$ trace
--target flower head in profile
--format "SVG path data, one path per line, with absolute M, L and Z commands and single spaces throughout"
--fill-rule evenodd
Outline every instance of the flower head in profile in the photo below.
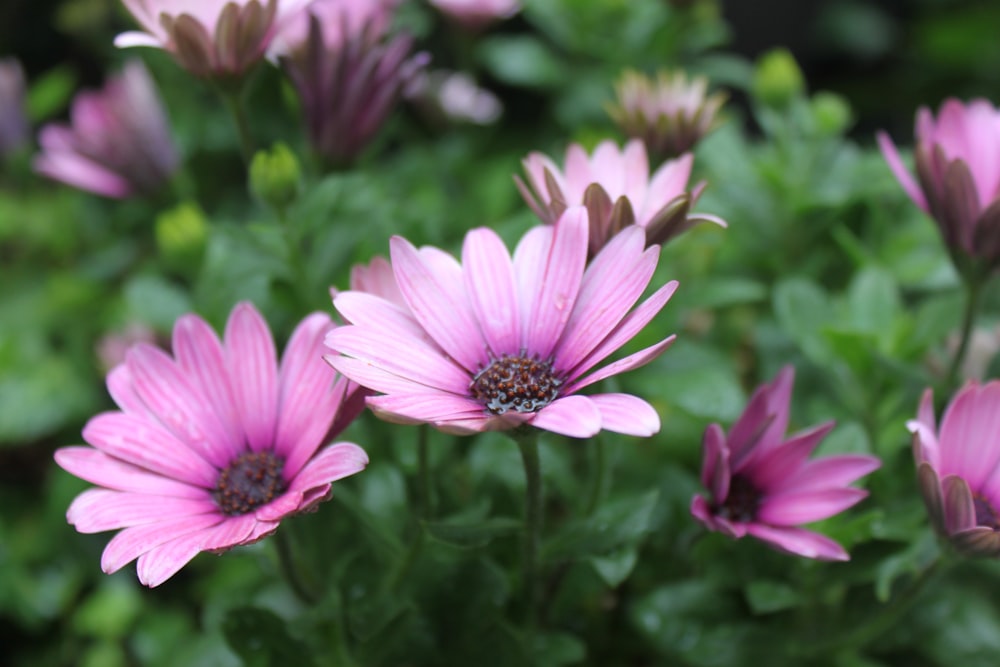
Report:
M 220 79 L 240 77 L 263 58 L 280 26 L 312 0 L 122 0 L 123 4 L 144 30 L 122 33 L 115 40 L 115 45 L 121 48 L 143 46 L 163 49 L 169 52 L 182 67 L 199 77 Z
M 912 200 L 934 219 L 956 266 L 964 275 L 980 275 L 1000 265 L 1000 111 L 986 100 L 977 99 L 965 104 L 955 99 L 947 99 L 940 108 L 936 119 L 926 107 L 918 109 L 915 126 L 915 151 L 916 181 L 905 167 L 893 142 L 885 132 L 878 133 L 878 142 L 885 158 L 900 184 Z
M 150 587 L 163 583 L 201 551 L 219 552 L 256 541 L 276 530 L 283 518 L 311 509 L 330 495 L 332 482 L 362 470 L 369 460 L 361 447 L 344 442 L 322 447 L 358 414 L 349 395 L 349 383 L 320 361 L 323 338 L 333 325 L 328 315 L 316 313 L 304 319 L 294 331 L 279 364 L 269 327 L 252 305 L 243 302 L 231 312 L 222 342 L 203 319 L 191 314 L 178 319 L 173 332 L 173 357 L 149 344 L 137 344 L 108 376 L 107 385 L 120 410 L 94 416 L 82 432 L 90 446 L 64 447 L 55 453 L 56 462 L 67 471 L 98 486 L 80 493 L 68 509 L 67 520 L 83 533 L 119 530 L 104 550 L 101 569 L 110 574 L 136 558 L 139 580 Z
M 1000 429 L 1000 380 L 982 384 L 970 380 L 955 396 L 944 412 L 939 430 L 936 423 L 931 389 L 925 392 L 920 403 L 916 419 L 906 424 L 913 435 L 913 450 L 920 488 L 932 522 L 937 532 L 948 539 L 958 552 L 968 556 L 1000 557 L 1000 478 L 996 474 L 1000 466 L 1000 440 L 996 437 Z
M 2 58 L 0 62 L 0 161 L 26 144 L 29 138 L 30 131 L 25 111 L 25 82 L 23 69 L 19 61 L 15 58 Z
M 715 216 L 689 213 L 704 187 L 704 183 L 698 183 L 690 192 L 687 188 L 694 157 L 689 153 L 665 163 L 650 176 L 648 159 L 644 143 L 634 138 L 622 150 L 612 141 L 601 142 L 590 156 L 579 144 L 571 144 L 567 151 L 563 171 L 545 154 L 532 152 L 523 161 L 528 184 L 515 175 L 518 188 L 527 203 L 543 222 L 552 223 L 570 206 L 583 205 L 588 209 L 590 224 L 590 251 L 593 256 L 623 228 L 634 224 L 645 231 L 647 245 L 662 244 L 701 222 L 712 222 L 725 228 L 726 223 Z
M 39 138 L 41 152 L 34 158 L 34 169 L 45 176 L 106 197 L 123 198 L 154 193 L 171 177 L 180 160 L 172 140 L 166 116 L 152 80 L 140 61 L 132 61 L 126 64 L 121 74 L 108 80 L 102 90 L 81 92 L 73 101 L 69 125 L 51 124 L 42 128 Z
M 385 419 L 405 423 L 429 423 L 446 432 L 464 433 L 511 429 L 526 425 L 575 437 L 590 437 L 602 429 L 647 437 L 659 430 L 659 416 L 645 400 L 623 393 L 584 395 L 578 392 L 600 380 L 643 365 L 660 355 L 674 340 L 674 335 L 592 372 L 593 368 L 631 339 L 663 308 L 677 286 L 672 281 L 633 309 L 651 279 L 658 260 L 658 250 L 645 250 L 645 237 L 637 227 L 622 231 L 587 265 L 588 231 L 586 209 L 572 206 L 555 225 L 538 226 L 523 236 L 512 257 L 496 233 L 483 227 L 466 234 L 461 261 L 434 247 L 416 248 L 400 236 L 391 239 L 391 266 L 405 306 L 367 292 L 351 291 L 338 294 L 333 303 L 348 324 L 331 331 L 326 345 L 336 353 L 325 357 L 339 372 L 380 395 L 368 397 L 368 406 Z
M 479 31 L 495 21 L 508 18 L 520 11 L 521 7 L 519 0 L 429 0 L 431 4 L 451 19 L 466 29 L 473 32 Z
M 629 70 L 624 72 L 616 85 L 617 99 L 608 109 L 609 114 L 628 136 L 641 139 L 651 154 L 664 158 L 674 158 L 692 149 L 698 141 L 715 127 L 718 112 L 726 100 L 726 93 L 707 94 L 708 81 L 705 77 L 688 78 L 683 71 L 660 71 L 655 80 L 635 71 Z
M 391 3 L 370 1 L 353 3 L 346 0 L 316 0 L 289 27 L 289 33 L 281 38 L 281 48 L 273 53 L 298 92 L 310 141 L 316 151 L 334 165 L 348 164 L 369 144 L 399 100 L 430 59 L 426 53 L 411 54 L 413 38 L 404 34 L 390 36 L 385 34 Z M 302 21 L 307 21 L 308 30 L 302 31 Z
M 800 525 L 830 517 L 854 505 L 866 496 L 867 492 L 847 485 L 880 467 L 879 459 L 865 455 L 837 455 L 811 459 L 810 455 L 834 424 L 829 422 L 786 438 L 794 370 L 789 366 L 783 369 L 772 383 L 758 387 L 741 417 L 726 435 L 717 423 L 706 428 L 703 445 L 702 483 L 710 492 L 710 497 L 694 496 L 690 511 L 705 527 L 736 539 L 752 536 L 783 552 L 823 560 L 848 560 L 849 556 L 841 546 L 826 536 L 804 529 Z

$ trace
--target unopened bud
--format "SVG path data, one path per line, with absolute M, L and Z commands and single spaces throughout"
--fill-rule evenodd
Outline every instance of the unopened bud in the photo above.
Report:
M 796 97 L 802 95 L 805 88 L 804 78 L 793 56 L 787 49 L 780 48 L 769 51 L 758 58 L 752 81 L 752 90 L 755 97 L 764 104 L 774 108 L 785 108 Z
M 206 243 L 208 224 L 202 211 L 193 203 L 185 202 L 170 210 L 161 213 L 156 219 L 155 231 L 158 248 L 165 261 L 174 269 L 186 272 L 195 270 L 200 264 Z
M 257 152 L 250 165 L 250 186 L 254 195 L 277 211 L 284 211 L 298 196 L 301 173 L 299 163 L 294 153 L 284 143 L 277 143 L 271 149 Z

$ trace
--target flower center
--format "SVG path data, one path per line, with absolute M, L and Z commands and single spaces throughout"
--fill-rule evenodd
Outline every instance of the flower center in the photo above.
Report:
M 556 398 L 563 380 L 554 375 L 550 361 L 541 361 L 520 355 L 514 356 L 504 355 L 479 372 L 472 380 L 470 388 L 474 396 L 493 414 L 501 415 L 511 410 L 520 413 L 531 413 L 540 410 Z
M 213 495 L 214 499 L 224 514 L 231 516 L 246 514 L 271 501 L 286 490 L 286 485 L 282 475 L 284 460 L 270 452 L 246 452 L 233 461 L 219 476 Z
M 996 513 L 989 501 L 977 494 L 973 494 L 973 501 L 977 526 L 982 526 L 991 528 L 995 530 L 1000 530 L 1000 522 Z
M 742 522 L 750 522 L 754 520 L 762 498 L 762 494 L 752 482 L 744 476 L 738 474 L 731 477 L 729 491 L 726 501 L 716 508 L 716 513 L 720 516 L 731 521 Z

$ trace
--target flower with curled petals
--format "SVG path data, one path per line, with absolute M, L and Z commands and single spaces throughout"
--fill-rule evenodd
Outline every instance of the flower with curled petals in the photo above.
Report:
M 199 77 L 219 79 L 241 76 L 264 57 L 275 35 L 285 23 L 313 0 L 122 0 L 125 7 L 144 30 L 122 33 L 115 38 L 115 45 L 121 48 L 144 46 L 163 49 L 169 52 L 182 67 Z
M 915 152 L 916 181 L 905 167 L 891 138 L 884 131 L 877 134 L 879 146 L 891 170 L 908 196 L 936 222 L 953 261 L 963 275 L 977 278 L 1000 266 L 1000 111 L 985 99 L 976 99 L 966 104 L 954 99 L 947 99 L 940 108 L 936 118 L 926 106 L 917 111 L 915 126 Z
M 706 428 L 703 444 L 702 484 L 710 491 L 710 497 L 694 496 L 690 511 L 705 527 L 736 539 L 752 536 L 783 552 L 814 559 L 847 561 L 850 557 L 839 544 L 824 535 L 804 529 L 799 525 L 828 518 L 854 505 L 866 496 L 868 492 L 847 485 L 881 466 L 877 458 L 865 455 L 836 455 L 810 460 L 810 454 L 833 426 L 832 421 L 786 438 L 794 370 L 787 365 L 771 383 L 758 387 L 742 415 L 726 435 L 717 423 Z
M 590 437 L 603 429 L 645 437 L 659 431 L 659 416 L 646 401 L 625 393 L 582 395 L 578 391 L 600 380 L 650 362 L 674 342 L 674 335 L 591 373 L 592 369 L 632 338 L 662 309 L 678 285 L 673 280 L 633 309 L 651 279 L 658 260 L 658 249 L 645 250 L 645 235 L 637 228 L 624 229 L 588 264 L 588 220 L 584 207 L 571 207 L 555 225 L 538 226 L 524 235 L 512 256 L 496 233 L 486 228 L 473 229 L 465 236 L 461 261 L 434 247 L 417 248 L 401 237 L 391 239 L 391 265 L 405 307 L 371 293 L 348 291 L 337 295 L 333 304 L 350 325 L 334 329 L 327 338 L 328 362 L 342 374 L 379 395 L 367 398 L 369 407 L 385 419 L 405 423 L 429 423 L 446 432 L 463 433 L 511 429 L 526 425 L 575 437 Z
M 163 583 L 201 551 L 219 552 L 256 541 L 274 531 L 285 517 L 314 508 L 331 494 L 331 483 L 365 468 L 369 458 L 359 446 L 346 442 L 320 447 L 355 418 L 359 410 L 349 394 L 349 383 L 320 361 L 323 338 L 333 325 L 327 314 L 314 313 L 302 321 L 294 331 L 279 365 L 273 340 L 266 323 L 252 305 L 243 302 L 231 312 L 222 342 L 203 319 L 191 314 L 178 319 L 173 332 L 173 357 L 149 344 L 137 344 L 108 376 L 108 389 L 120 409 L 93 417 L 84 428 L 83 437 L 91 446 L 62 447 L 55 454 L 56 463 L 69 472 L 98 486 L 81 493 L 68 508 L 67 520 L 83 533 L 119 530 L 104 550 L 101 569 L 110 574 L 136 558 L 139 580 L 150 588 Z
M 939 430 L 936 423 L 931 389 L 925 391 L 919 406 L 917 418 L 906 425 L 913 435 L 913 449 L 920 489 L 936 531 L 947 539 L 959 553 L 967 556 L 1000 557 L 1000 476 L 996 475 L 1000 466 L 1000 381 L 996 380 L 981 384 L 970 380 L 955 396 L 944 412 Z
M 705 186 L 704 182 L 698 183 L 689 193 L 687 186 L 693 163 L 693 156 L 689 153 L 665 163 L 650 176 L 646 147 L 639 139 L 632 139 L 621 149 L 612 141 L 601 142 L 590 156 L 579 144 L 572 144 L 567 150 L 563 171 L 545 154 L 532 152 L 523 161 L 527 183 L 518 176 L 513 176 L 518 188 L 528 205 L 544 223 L 552 223 L 570 206 L 583 204 L 588 210 L 590 222 L 590 251 L 592 257 L 625 226 L 636 225 L 646 232 L 647 245 L 662 244 L 701 222 L 711 222 L 725 228 L 726 222 L 712 215 L 689 213 Z

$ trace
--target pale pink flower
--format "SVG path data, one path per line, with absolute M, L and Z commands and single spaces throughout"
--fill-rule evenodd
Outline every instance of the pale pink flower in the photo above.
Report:
M 335 353 L 325 359 L 343 374 L 380 395 L 368 398 L 368 406 L 385 419 L 406 423 L 429 423 L 444 431 L 462 433 L 509 429 L 527 425 L 575 437 L 589 437 L 604 429 L 645 437 L 659 431 L 658 413 L 644 400 L 624 393 L 582 395 L 577 392 L 605 378 L 644 365 L 661 354 L 675 340 L 673 336 L 591 373 L 592 369 L 636 335 L 663 308 L 678 284 L 673 280 L 633 309 L 652 277 L 658 258 L 657 250 L 645 250 L 644 236 L 638 228 L 627 229 L 610 242 L 588 266 L 586 209 L 569 208 L 556 225 L 535 227 L 522 238 L 512 257 L 496 233 L 484 227 L 470 231 L 464 241 L 461 261 L 434 247 L 418 249 L 399 236 L 391 240 L 391 265 L 406 308 L 368 293 L 351 291 L 338 294 L 333 304 L 350 325 L 332 330 L 325 343 Z
M 916 181 L 905 167 L 891 138 L 883 131 L 876 136 L 882 153 L 900 184 L 912 200 L 935 220 L 945 243 L 957 266 L 963 271 L 991 269 L 1000 264 L 1000 111 L 986 100 L 976 99 L 966 104 L 949 98 L 941 106 L 936 120 L 927 107 L 918 109 L 915 125 L 915 151 Z M 974 266 L 967 266 L 970 258 Z
M 381 256 L 376 256 L 367 264 L 357 264 L 352 267 L 350 275 L 350 286 L 351 290 L 369 293 L 387 300 L 405 309 L 405 300 L 398 287 L 392 266 L 387 259 Z
M 429 0 L 433 6 L 468 30 L 477 31 L 497 20 L 509 18 L 521 10 L 521 6 L 519 0 Z
M 154 193 L 171 177 L 180 161 L 173 142 L 165 112 L 153 82 L 142 62 L 134 60 L 127 63 L 119 76 L 109 78 L 102 90 L 82 92 L 73 100 L 69 125 L 53 123 L 42 128 L 39 137 L 41 152 L 34 158 L 34 169 L 43 175 L 81 189 L 112 198 L 123 198 Z
M 703 181 L 688 192 L 688 183 L 693 163 L 693 155 L 689 153 L 665 163 L 650 176 L 646 148 L 640 140 L 632 139 L 622 150 L 611 140 L 601 142 L 590 156 L 578 143 L 570 145 L 566 153 L 564 171 L 547 156 L 537 152 L 531 153 L 522 161 L 529 184 L 514 176 L 518 188 L 527 203 L 544 223 L 553 223 L 567 207 L 582 204 L 588 208 L 590 223 L 590 247 L 592 256 L 619 231 L 630 225 L 637 225 L 645 231 L 648 245 L 661 244 L 701 222 L 711 222 L 725 228 L 726 223 L 718 217 L 704 214 L 689 214 L 689 210 L 697 200 L 705 185 Z
M 993 380 L 983 385 L 970 380 L 955 396 L 943 414 L 940 429 L 936 426 L 932 390 L 925 391 L 919 406 L 917 417 L 906 424 L 913 435 L 913 450 L 921 491 L 935 529 L 955 546 L 956 550 L 965 555 L 1000 557 L 1000 437 L 1000 381 Z
M 810 460 L 810 455 L 822 439 L 834 427 L 831 421 L 786 438 L 794 370 L 787 365 L 771 383 L 758 386 L 742 415 L 726 435 L 719 424 L 711 424 L 706 430 L 703 443 L 702 483 L 710 491 L 710 497 L 694 496 L 690 512 L 707 528 L 737 539 L 752 536 L 783 552 L 823 560 L 848 560 L 849 556 L 839 544 L 824 535 L 804 529 L 800 525 L 828 518 L 854 505 L 866 496 L 868 492 L 847 485 L 878 468 L 881 464 L 877 458 L 865 455 L 836 455 Z
M 115 45 L 121 48 L 143 46 L 163 49 L 171 53 L 178 63 L 196 76 L 218 78 L 239 77 L 263 58 L 280 26 L 312 0 L 122 0 L 123 4 L 144 30 L 122 33 L 115 40 Z
M 357 37 L 367 30 L 374 39 L 386 34 L 399 0 L 314 0 L 289 17 L 275 36 L 269 50 L 269 56 L 275 59 L 293 55 L 296 51 L 305 48 L 309 37 L 311 17 L 315 16 L 322 27 L 323 44 L 328 52 L 338 50 L 349 40 Z
M 323 338 L 333 325 L 327 314 L 314 313 L 302 321 L 294 331 L 279 365 L 273 339 L 265 321 L 250 303 L 242 303 L 231 312 L 222 342 L 203 319 L 191 314 L 178 319 L 173 332 L 173 357 L 148 343 L 135 346 L 107 378 L 109 392 L 121 410 L 95 415 L 84 428 L 83 437 L 93 447 L 77 446 L 58 449 L 55 461 L 68 472 L 99 486 L 79 494 L 67 512 L 68 521 L 84 534 L 120 529 L 104 550 L 101 569 L 110 574 L 136 558 L 139 580 L 150 587 L 163 583 L 201 551 L 219 552 L 256 541 L 273 532 L 285 517 L 311 509 L 330 495 L 332 482 L 364 469 L 369 458 L 359 446 L 346 442 L 320 447 L 355 418 L 359 409 L 347 394 L 349 383 L 320 361 Z
M 313 148 L 334 166 L 343 166 L 351 163 L 371 141 L 402 96 L 430 59 L 426 53 L 411 54 L 414 39 L 404 34 L 389 36 L 385 34 L 386 12 L 392 4 L 384 4 L 380 10 L 359 11 L 346 1 L 310 5 L 304 13 L 308 27 L 304 41 L 286 44 L 287 51 L 275 54 L 298 93 L 309 137 Z M 302 38 L 300 33 L 289 38 L 293 41 Z
M 660 71 L 655 79 L 630 70 L 623 73 L 616 86 L 617 98 L 615 104 L 608 107 L 609 114 L 628 136 L 641 139 L 652 154 L 664 158 L 677 157 L 692 149 L 716 124 L 716 115 L 726 99 L 725 93 L 707 94 L 708 80 L 704 77 L 689 79 L 683 71 Z

